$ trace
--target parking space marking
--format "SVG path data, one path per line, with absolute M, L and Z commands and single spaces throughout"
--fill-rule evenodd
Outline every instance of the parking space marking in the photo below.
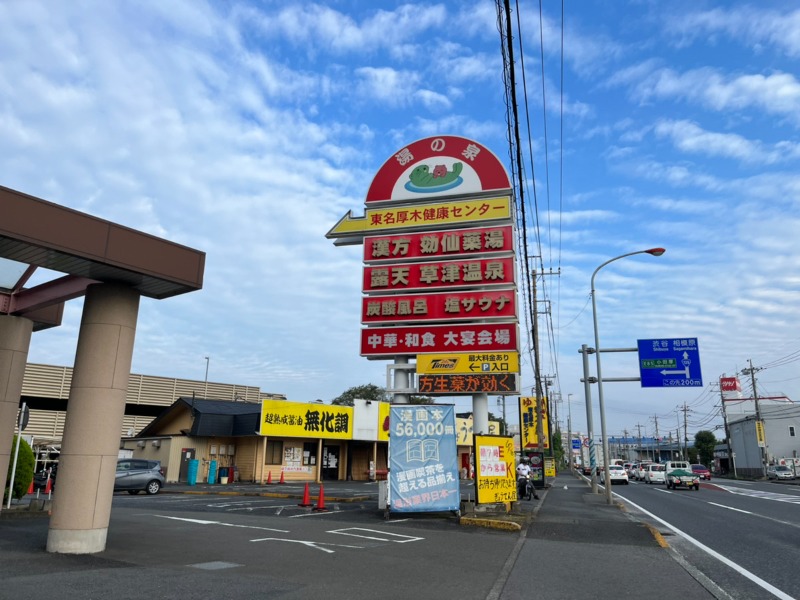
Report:
M 227 523 L 219 521 L 186 518 L 163 515 L 152 515 L 155 517 L 203 525 L 216 525 L 237 528 L 252 529 L 277 532 L 286 533 L 290 532 L 287 530 L 277 529 L 271 528 Z
M 328 533 L 352 536 L 370 540 L 397 543 L 405 543 L 424 540 L 426 538 L 411 536 L 395 533 L 363 528 L 345 528 L 347 529 L 330 530 Z
M 294 540 L 282 538 L 260 538 L 249 540 L 252 542 L 258 542 L 273 541 L 282 542 L 297 543 L 331 554 L 336 552 L 329 548 L 323 546 L 331 546 L 343 548 L 358 549 L 363 549 L 363 546 L 358 546 L 309 541 L 299 540 Z

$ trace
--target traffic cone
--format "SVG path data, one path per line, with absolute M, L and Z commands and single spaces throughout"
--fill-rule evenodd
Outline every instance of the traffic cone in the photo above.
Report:
M 304 507 L 308 507 L 313 505 L 310 500 L 309 491 L 309 485 L 307 481 L 304 489 L 304 493 L 302 501 L 299 505 L 299 506 Z
M 281 470 L 281 474 L 279 482 L 279 484 L 285 484 L 284 474 L 283 470 Z
M 321 484 L 320 487 L 317 505 L 312 509 L 315 511 L 329 511 L 325 506 L 324 493 L 324 488 Z
M 52 479 L 48 478 L 46 482 L 46 484 L 44 492 L 46 494 L 50 494 L 52 490 Z
M 268 472 L 268 477 L 266 483 L 267 484 L 272 484 L 272 480 L 271 471 Z
M 29 488 L 27 492 L 29 495 L 34 493 L 34 486 L 33 479 L 30 484 Z

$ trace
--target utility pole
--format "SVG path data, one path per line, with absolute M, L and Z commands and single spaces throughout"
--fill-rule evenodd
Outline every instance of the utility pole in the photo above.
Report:
M 766 476 L 766 460 L 765 456 L 766 446 L 766 437 L 764 424 L 762 420 L 759 405 L 759 401 L 756 384 L 755 373 L 760 370 L 753 367 L 752 359 L 749 359 L 750 368 L 743 369 L 742 374 L 750 375 L 752 385 L 755 408 L 756 428 L 758 443 L 760 449 L 762 478 Z M 759 431 L 761 435 L 759 436 Z
M 721 383 L 720 385 L 720 391 L 721 403 L 724 427 L 729 465 L 733 472 L 735 479 L 736 477 L 736 471 L 734 459 L 730 442 L 730 435 L 728 425 L 725 403 L 725 399 Z M 724 373 L 721 377 L 725 377 Z
M 655 434 L 656 450 L 654 458 L 655 462 L 660 462 L 660 445 L 658 429 L 658 416 L 654 415 L 655 430 Z
M 626 446 L 626 453 L 625 451 L 626 462 L 631 462 L 630 451 L 629 453 L 628 442 L 628 433 L 629 433 L 627 429 L 623 429 L 623 436 L 624 442 Z
M 682 410 L 684 414 L 684 460 L 688 460 L 689 455 L 688 454 L 688 442 L 687 415 L 690 410 L 685 402 Z
M 641 428 L 641 424 L 636 423 L 636 426 L 638 430 L 638 454 L 639 460 L 642 460 L 642 443 Z

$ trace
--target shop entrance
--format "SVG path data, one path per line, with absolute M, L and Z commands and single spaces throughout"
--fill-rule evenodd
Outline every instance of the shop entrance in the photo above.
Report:
M 182 448 L 181 453 L 181 460 L 179 470 L 179 482 L 188 482 L 189 460 L 196 458 L 196 453 L 194 448 Z
M 323 480 L 339 480 L 339 466 L 340 446 L 323 446 L 322 451 L 322 459 L 321 474 Z

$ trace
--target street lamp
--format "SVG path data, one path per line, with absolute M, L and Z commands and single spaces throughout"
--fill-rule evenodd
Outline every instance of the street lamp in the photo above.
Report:
M 605 492 L 607 503 L 612 504 L 611 486 L 609 464 L 609 451 L 605 417 L 604 402 L 601 368 L 601 354 L 600 349 L 596 306 L 595 277 L 600 269 L 613 262 L 626 257 L 641 254 L 649 254 L 655 256 L 661 256 L 665 252 L 665 248 L 652 248 L 650 249 L 637 251 L 624 254 L 606 261 L 596 268 L 591 277 L 591 290 L 595 346 L 599 409 L 600 413 L 605 487 Z

